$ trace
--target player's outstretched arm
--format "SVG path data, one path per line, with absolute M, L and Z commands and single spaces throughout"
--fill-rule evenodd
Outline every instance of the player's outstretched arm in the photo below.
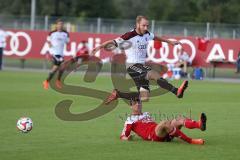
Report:
M 171 41 L 167 39 L 162 38 L 157 36 L 156 37 L 155 35 L 154 40 L 156 40 L 160 41 L 165 42 L 172 45 L 179 45 L 177 44 L 183 45 L 178 41 Z
M 121 140 L 128 141 L 132 140 L 132 135 L 129 135 L 128 137 L 124 135 L 120 137 Z
M 97 52 L 103 48 L 105 48 L 109 46 L 114 46 L 112 45 L 116 46 L 116 42 L 114 40 L 111 40 L 107 41 L 103 43 L 97 47 L 95 47 L 92 51 L 91 55 L 95 55 L 96 53 Z
M 121 134 L 120 139 L 123 140 L 131 140 L 132 139 L 132 135 L 130 134 L 132 129 L 132 124 L 124 124 L 124 127 Z

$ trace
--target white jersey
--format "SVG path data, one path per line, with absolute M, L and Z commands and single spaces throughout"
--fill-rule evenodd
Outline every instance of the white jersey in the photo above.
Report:
M 5 31 L 0 29 L 0 48 L 5 48 L 6 44 L 6 40 L 7 34 Z
M 132 124 L 139 121 L 148 121 L 153 122 L 153 120 L 149 112 L 144 112 L 143 114 L 139 115 L 130 115 L 125 122 L 125 124 Z
M 192 63 L 189 56 L 186 52 L 183 52 L 179 57 L 180 62 L 181 61 L 185 61 L 189 63 Z
M 69 42 L 69 36 L 68 32 L 67 32 L 63 30 L 64 31 L 59 31 L 55 30 L 55 31 L 50 32 L 48 38 L 47 36 L 47 41 L 49 41 L 52 45 L 50 49 L 50 52 L 51 54 L 56 56 L 57 55 L 64 56 L 64 48 L 65 44 Z
M 120 45 L 126 45 L 129 43 L 124 43 L 124 41 L 128 41 L 131 46 L 130 48 L 125 49 L 126 56 L 127 58 L 126 62 L 132 64 L 139 63 L 144 64 L 147 57 L 147 53 L 148 43 L 149 41 L 154 39 L 154 34 L 150 32 L 147 31 L 144 35 L 140 35 L 134 30 L 131 31 L 126 33 L 120 37 L 116 38 L 114 41 L 119 48 L 123 47 Z

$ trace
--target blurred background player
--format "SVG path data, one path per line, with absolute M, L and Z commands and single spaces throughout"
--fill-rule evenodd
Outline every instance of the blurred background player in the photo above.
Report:
M 84 41 L 81 41 L 82 46 L 81 46 L 76 54 L 76 57 L 84 57 L 84 56 L 88 57 L 89 55 L 89 50 L 87 41 L 83 40 Z
M 53 31 L 49 33 L 49 35 L 47 38 L 47 42 L 49 43 L 50 49 L 50 53 L 52 57 L 52 61 L 53 65 L 49 74 L 47 78 L 43 83 L 44 90 L 49 88 L 49 82 L 53 77 L 57 71 L 60 65 L 64 60 L 64 47 L 69 41 L 69 33 L 63 29 L 64 24 L 63 21 L 59 20 L 57 20 L 56 23 L 56 30 Z
M 236 62 L 236 70 L 237 68 L 236 73 L 240 73 L 240 52 L 239 50 L 238 55 Z
M 184 134 L 180 129 L 183 127 L 190 129 L 199 129 L 203 131 L 207 130 L 206 129 L 206 122 L 207 118 L 205 114 L 201 113 L 200 119 L 199 121 L 195 121 L 191 119 L 182 117 L 179 117 L 175 119 L 171 120 L 164 120 L 159 123 L 157 123 L 153 120 L 148 112 L 146 112 L 142 113 L 141 108 L 142 108 L 142 104 L 140 100 L 136 99 L 137 100 L 131 100 L 130 103 L 132 111 L 132 113 L 127 119 L 124 125 L 124 127 L 120 137 L 121 140 L 130 140 L 132 139 L 131 132 L 132 130 L 134 132 L 144 140 L 150 141 L 169 142 L 175 137 L 179 138 L 186 142 L 190 144 L 196 144 L 200 145 L 204 144 L 204 140 L 202 139 L 193 139 Z
M 7 34 L 2 28 L 0 24 L 0 71 L 2 68 L 2 61 L 4 48 L 6 47 L 6 42 Z
M 144 16 L 137 16 L 136 21 L 136 28 L 131 31 L 124 34 L 122 36 L 115 39 L 111 40 L 105 42 L 99 46 L 93 49 L 92 53 L 93 55 L 101 49 L 108 47 L 111 45 L 118 47 L 126 41 L 131 42 L 132 47 L 125 49 L 119 48 L 125 51 L 126 56 L 127 70 L 129 74 L 132 78 L 137 86 L 138 92 L 124 93 L 119 91 L 115 89 L 105 102 L 105 104 L 108 104 L 119 97 L 124 98 L 129 100 L 140 96 L 142 101 L 148 101 L 150 92 L 149 85 L 149 80 L 155 80 L 160 87 L 165 89 L 175 94 L 178 98 L 182 98 L 184 91 L 188 85 L 188 81 L 184 81 L 180 87 L 178 88 L 175 87 L 166 80 L 161 77 L 159 73 L 153 70 L 149 66 L 145 65 L 147 57 L 147 52 L 148 44 L 150 40 L 155 40 L 165 42 L 172 45 L 177 45 L 181 43 L 177 41 L 172 41 L 156 36 L 152 33 L 148 31 L 149 23 L 148 18 Z
M 59 70 L 56 83 L 56 87 L 61 88 L 62 88 L 62 86 L 61 79 L 63 74 L 65 70 L 73 67 L 76 69 L 80 66 L 81 63 L 82 65 L 82 62 L 89 60 L 89 50 L 87 41 L 83 40 L 82 42 L 81 40 L 81 46 L 74 57 L 62 63 L 60 67 L 59 66 Z
M 175 65 L 175 67 L 183 68 L 183 76 L 186 77 L 187 75 L 187 67 L 190 66 L 191 66 L 192 62 L 189 56 L 186 51 L 182 51 L 184 52 L 180 52 L 180 54 L 178 56 L 178 61 Z

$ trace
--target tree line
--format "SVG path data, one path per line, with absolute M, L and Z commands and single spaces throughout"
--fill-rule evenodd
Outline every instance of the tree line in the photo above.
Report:
M 120 19 L 133 19 L 139 14 L 148 16 L 151 19 L 166 21 L 201 22 L 228 23 L 240 24 L 240 0 L 36 0 L 36 12 L 37 16 L 43 16 L 47 15 L 52 16 L 64 16 L 79 17 L 83 18 L 88 17 L 88 18 L 95 17 L 109 18 Z M 31 7 L 31 0 L 0 0 L 0 15 L 30 15 Z

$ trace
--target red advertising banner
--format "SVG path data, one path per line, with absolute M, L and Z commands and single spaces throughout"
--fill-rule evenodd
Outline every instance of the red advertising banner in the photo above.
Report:
M 240 39 L 232 40 L 234 39 L 211 39 L 205 44 L 199 44 L 199 38 L 195 37 L 164 37 L 166 38 L 180 41 L 183 45 L 184 50 L 188 53 L 192 61 L 194 66 L 208 66 L 212 60 L 222 60 L 226 62 L 232 62 L 236 61 L 238 53 L 240 50 Z M 4 51 L 4 55 L 17 58 L 21 58 L 28 59 L 28 58 L 43 59 L 49 54 L 49 47 L 46 41 L 48 33 L 49 32 L 43 31 L 13 30 L 8 30 L 7 46 Z M 113 39 L 119 36 L 118 34 L 106 34 L 84 33 L 70 33 L 70 43 L 65 48 L 64 52 L 65 56 L 71 56 L 75 55 L 77 51 L 81 46 L 81 41 L 85 40 L 88 42 L 88 46 L 90 50 L 107 40 Z M 149 45 L 148 50 L 148 60 L 157 63 L 176 63 L 178 60 L 178 52 L 180 51 L 179 46 L 171 46 L 165 43 L 162 43 L 161 46 L 155 49 L 153 40 Z M 111 59 L 113 52 L 117 52 L 117 50 L 111 51 L 102 50 L 96 55 L 104 60 Z

